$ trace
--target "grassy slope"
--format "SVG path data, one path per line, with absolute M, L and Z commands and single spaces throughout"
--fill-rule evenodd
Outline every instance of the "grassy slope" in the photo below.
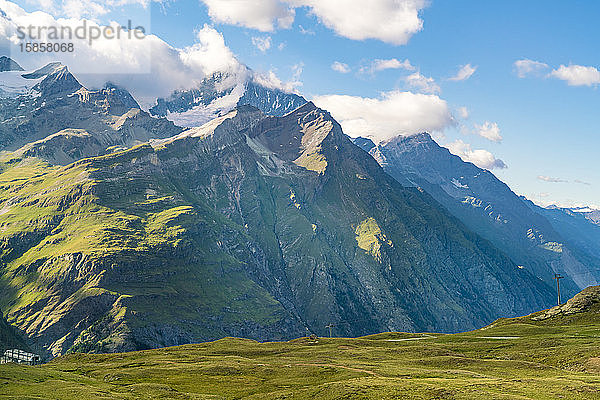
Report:
M 220 216 L 209 212 L 199 217 L 197 210 L 167 183 L 147 181 L 140 177 L 126 178 L 127 185 L 108 185 L 93 178 L 96 172 L 121 161 L 121 153 L 78 162 L 67 167 L 51 167 L 34 159 L 17 161 L 16 165 L 2 164 L 4 171 L 0 175 L 0 200 L 5 206 L 0 224 L 2 259 L 6 263 L 0 276 L 3 291 L 0 295 L 0 306 L 7 311 L 10 321 L 33 332 L 41 325 L 51 326 L 63 317 L 63 313 L 86 300 L 103 296 L 108 299 L 104 308 L 95 307 L 94 311 L 101 310 L 114 326 L 126 321 L 121 330 L 113 329 L 114 336 L 107 332 L 84 332 L 76 341 L 79 351 L 102 351 L 119 346 L 128 330 L 137 328 L 132 313 L 154 319 L 164 324 L 179 323 L 173 316 L 181 319 L 216 314 L 228 298 L 241 300 L 227 302 L 233 311 L 223 320 L 225 324 L 238 325 L 246 319 L 268 323 L 280 318 L 281 308 L 262 288 L 258 287 L 240 272 L 236 260 L 205 245 L 203 239 L 217 235 L 217 220 L 225 227 L 228 221 L 219 221 Z M 85 278 L 76 280 L 67 289 L 61 284 L 72 272 L 75 265 L 90 260 L 101 260 L 80 269 Z M 187 324 L 194 337 L 213 336 L 219 331 L 212 327 Z M 127 163 L 131 157 L 142 156 L 148 152 L 148 147 L 141 147 L 123 155 Z M 198 235 L 196 242 L 185 233 L 191 226 Z M 117 277 L 127 273 L 128 280 L 105 278 L 109 273 Z M 212 287 L 205 287 L 200 283 L 204 280 L 213 281 Z M 49 304 L 46 311 L 31 304 Z M 154 184 L 151 196 L 147 195 L 150 184 Z M 92 315 L 95 320 L 100 321 L 103 315 Z M 137 267 L 141 258 L 146 262 L 141 267 Z M 163 270 L 169 270 L 172 275 L 164 275 Z M 162 307 L 155 307 L 158 298 Z M 167 303 L 176 297 L 177 302 Z
M 55 399 L 136 399 L 140 398 L 207 399 L 249 398 L 262 399 L 385 399 L 389 398 L 420 399 L 600 399 L 600 340 L 599 299 L 600 287 L 583 292 L 585 296 L 593 295 L 592 304 L 582 311 L 573 301 L 560 310 L 555 309 L 520 318 L 499 320 L 484 329 L 454 335 L 389 333 L 354 339 L 300 339 L 289 342 L 258 343 L 250 340 L 229 338 L 210 343 L 139 352 L 105 355 L 74 354 L 58 358 L 49 364 L 38 367 L 24 367 L 5 365 L 0 367 L 0 398 L 39 398 L 50 392 Z

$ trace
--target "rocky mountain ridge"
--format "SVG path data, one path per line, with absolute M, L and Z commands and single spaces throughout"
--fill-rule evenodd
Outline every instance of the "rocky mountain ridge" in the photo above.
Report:
M 13 86 L 0 95 L 0 116 L 2 120 L 0 127 L 0 143 L 3 150 L 16 150 L 19 155 L 41 157 L 55 164 L 64 165 L 85 157 L 105 154 L 115 148 L 128 148 L 155 138 L 169 137 L 181 132 L 181 128 L 177 127 L 167 120 L 154 118 L 143 111 L 128 92 L 109 84 L 99 90 L 90 90 L 82 86 L 79 82 L 69 71 L 67 67 L 59 63 L 51 63 L 37 70 L 29 72 L 0 72 L 0 82 L 6 73 L 11 75 L 5 82 Z
M 438 144 L 426 133 L 405 137 L 401 136 L 377 145 L 365 138 L 354 139 L 355 143 L 373 156 L 386 171 L 404 185 L 422 188 L 431 195 L 471 229 L 484 237 L 510 256 L 519 265 L 550 284 L 554 273 L 561 273 L 567 277 L 565 288 L 569 296 L 590 285 L 595 285 L 600 277 L 600 258 L 572 241 L 570 237 L 565 237 L 565 231 L 536 210 L 532 209 L 529 204 L 513 192 L 490 172 L 463 161 Z
M 238 106 L 248 105 L 256 107 L 267 115 L 282 116 L 308 102 L 301 95 L 286 92 L 280 89 L 269 87 L 255 79 L 252 71 L 248 70 L 243 74 L 235 74 L 223 72 L 216 72 L 201 81 L 198 87 L 186 90 L 176 90 L 167 98 L 158 98 L 155 105 L 150 108 L 149 112 L 154 116 L 165 117 L 178 125 L 186 127 L 193 127 L 200 126 L 210 120 L 226 113 Z

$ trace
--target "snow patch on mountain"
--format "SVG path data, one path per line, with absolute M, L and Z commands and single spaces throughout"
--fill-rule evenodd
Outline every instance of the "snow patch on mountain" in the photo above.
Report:
M 27 78 L 23 76 L 27 74 L 20 71 L 5 71 L 0 73 L 0 97 L 14 97 L 31 92 L 34 86 L 42 80 L 46 76 L 44 75 L 38 78 Z
M 600 210 L 596 208 L 588 206 L 570 207 L 562 207 L 555 205 L 551 205 L 544 208 L 551 210 L 560 210 L 566 213 L 570 213 L 582 216 L 586 218 L 590 222 L 596 225 L 600 225 Z
M 454 186 L 458 188 L 469 189 L 469 186 L 465 184 L 463 184 L 458 180 L 456 178 L 452 178 L 451 182 Z
M 590 213 L 595 211 L 599 211 L 587 206 L 585 207 L 571 208 L 572 213 L 573 212 L 580 213 Z
M 244 86 L 240 85 L 236 85 L 230 92 L 220 97 L 217 97 L 207 105 L 201 104 L 195 105 L 191 108 L 182 112 L 175 112 L 167 111 L 166 118 L 179 126 L 186 127 L 196 127 L 201 126 L 209 121 L 234 109 L 245 92 Z
M 302 96 L 279 89 L 266 86 L 256 80 L 257 75 L 250 71 L 241 76 L 224 72 L 217 72 L 203 80 L 198 86 L 192 89 L 175 91 L 167 98 L 160 98 L 149 108 L 149 112 L 155 117 L 165 117 L 181 127 L 197 127 L 240 106 L 249 105 L 257 108 L 267 115 L 282 116 L 298 108 L 307 102 Z

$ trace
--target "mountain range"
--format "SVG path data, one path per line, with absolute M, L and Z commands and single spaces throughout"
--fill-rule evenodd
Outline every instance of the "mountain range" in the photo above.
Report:
M 85 89 L 65 66 L 55 63 L 26 73 L 10 62 L 2 61 L 5 71 L 0 73 L 0 142 L 4 150 L 0 158 L 0 309 L 8 321 L 26 335 L 29 343 L 53 356 L 73 351 L 108 352 L 144 349 L 236 336 L 267 340 L 295 338 L 313 332 L 323 336 L 332 324 L 340 335 L 355 336 L 385 331 L 461 331 L 481 327 L 498 317 L 522 315 L 551 305 L 555 298 L 551 280 L 553 271 L 567 274 L 567 291 L 594 281 L 596 256 L 572 237 L 565 238 L 554 223 L 487 172 L 447 154 L 426 135 L 402 138 L 384 146 L 348 138 L 331 115 L 303 98 L 250 81 L 241 82 L 243 92 L 218 91 L 223 75 L 209 76 L 198 90 L 182 91 L 144 111 L 127 91 L 109 84 L 101 89 Z M 183 127 L 174 123 L 183 115 L 189 119 Z M 203 124 L 201 119 L 216 113 L 217 117 Z M 428 157 L 429 170 L 417 164 Z
M 400 137 L 375 145 L 370 139 L 358 138 L 353 141 L 373 156 L 386 171 L 404 185 L 422 188 L 471 229 L 490 241 L 522 268 L 527 269 L 550 285 L 556 272 L 564 276 L 563 288 L 570 297 L 587 286 L 597 284 L 600 279 L 600 229 L 582 214 L 569 212 L 565 209 L 544 209 L 516 194 L 504 183 L 494 176 L 491 172 L 464 161 L 436 143 L 427 132 L 406 137 Z

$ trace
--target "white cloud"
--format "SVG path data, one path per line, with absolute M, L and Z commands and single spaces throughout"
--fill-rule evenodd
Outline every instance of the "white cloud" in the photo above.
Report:
M 422 30 L 423 21 L 418 14 L 428 5 L 428 0 L 370 0 L 367 7 L 363 0 L 199 0 L 207 6 L 209 16 L 215 22 L 250 28 L 264 32 L 271 32 L 277 29 L 287 29 L 292 26 L 297 8 L 305 7 L 326 26 L 341 36 L 355 40 L 375 39 L 397 45 L 406 44 L 411 36 Z M 89 18 L 106 15 L 115 8 L 131 4 L 137 4 L 147 8 L 151 1 L 162 2 L 167 0 L 28 0 L 37 3 L 43 10 L 56 16 L 65 16 L 79 19 L 84 17 Z M 314 30 L 299 26 L 301 33 L 314 34 Z
M 263 31 L 272 31 L 278 28 L 288 28 L 292 25 L 295 15 L 295 9 L 299 7 L 307 7 L 310 13 L 316 16 L 323 24 L 342 36 L 355 40 L 376 39 L 398 45 L 406 44 L 410 37 L 422 29 L 423 22 L 419 15 L 420 11 L 427 6 L 427 0 L 370 0 L 367 7 L 363 0 L 207 0 L 201 0 L 208 8 L 210 17 L 216 22 L 242 26 Z M 303 33 L 312 33 L 310 29 L 299 27 Z
M 459 117 L 463 119 L 468 119 L 469 117 L 469 111 L 467 108 L 467 107 L 462 106 L 457 109 Z
M 430 77 L 423 76 L 420 72 L 416 72 L 404 78 L 404 80 L 407 86 L 415 89 L 422 93 L 432 94 L 441 93 L 441 88 L 436 83 L 434 79 Z
M 347 64 L 339 62 L 340 61 L 336 61 L 331 65 L 331 69 L 337 72 L 344 73 L 349 73 L 351 70 L 349 66 Z
M 571 64 L 567 66 L 561 64 L 558 68 L 554 69 L 548 74 L 544 76 L 542 73 L 550 67 L 544 63 L 527 59 L 515 61 L 514 65 L 517 75 L 521 78 L 528 76 L 549 77 L 556 78 L 567 82 L 568 86 L 592 86 L 600 84 L 600 71 L 597 67 Z
M 26 69 L 38 68 L 50 62 L 59 61 L 68 66 L 82 84 L 90 88 L 99 88 L 109 81 L 130 91 L 143 107 L 148 107 L 158 97 L 168 96 L 174 89 L 188 89 L 195 86 L 205 77 L 217 71 L 230 71 L 234 78 L 225 83 L 232 86 L 236 84 L 235 79 L 244 79 L 249 72 L 235 57 L 225 43 L 223 36 L 211 27 L 205 25 L 197 32 L 196 41 L 192 46 L 180 49 L 172 47 L 155 35 L 146 35 L 143 40 L 129 38 L 125 35 L 119 39 L 98 38 L 90 45 L 88 41 L 74 38 L 66 41 L 74 42 L 75 52 L 41 53 L 30 54 L 13 52 L 17 61 Z M 82 26 L 83 21 L 72 18 L 68 19 L 57 19 L 45 12 L 28 13 L 12 2 L 0 0 L 0 7 L 6 15 L 0 15 L 0 50 L 7 55 L 17 26 L 53 26 L 58 27 L 67 26 L 73 29 Z M 87 26 L 100 27 L 96 23 L 86 20 Z
M 538 181 L 539 180 L 550 183 L 569 183 L 570 181 L 562 178 L 541 175 L 537 176 Z M 577 179 L 576 179 L 572 181 L 572 183 L 590 186 L 591 186 L 591 183 Z
M 423 22 L 418 13 L 427 6 L 426 0 L 370 0 L 368 4 L 361 0 L 286 0 L 294 6 L 308 6 L 312 14 L 316 15 L 324 25 L 334 30 L 337 34 L 354 40 L 377 39 L 391 44 L 400 45 L 406 44 L 412 35 L 422 30 Z
M 569 181 L 560 178 L 547 176 L 539 175 L 537 178 L 537 179 L 545 182 L 554 183 L 566 183 Z
M 454 76 L 448 79 L 451 81 L 463 81 L 469 79 L 475 72 L 477 68 L 478 67 L 474 67 L 470 65 L 472 64 L 467 64 L 463 66 L 462 66 L 455 76 Z
M 295 15 L 295 10 L 287 5 L 278 0 L 201 0 L 208 8 L 209 15 L 213 21 L 250 28 L 265 32 L 273 31 L 277 28 L 288 28 L 292 25 Z
M 316 35 L 316 32 L 314 30 L 305 28 L 303 25 L 299 25 L 298 28 L 300 32 L 301 33 L 305 35 L 312 35 L 310 36 Z
M 303 61 L 292 66 L 291 69 L 293 73 L 292 80 L 295 81 L 299 81 L 304 69 L 304 65 Z
M 67 17 L 76 18 L 89 17 L 93 18 L 99 16 L 107 14 L 109 11 L 105 6 L 96 2 L 89 0 L 65 0 L 62 4 L 62 11 Z
M 550 74 L 550 76 L 566 81 L 569 86 L 591 86 L 600 84 L 600 72 L 597 68 L 590 66 L 572 65 L 566 66 L 561 64 L 558 69 L 554 69 Z
M 500 130 L 497 123 L 493 122 L 485 121 L 482 125 L 474 124 L 476 134 L 491 141 L 497 142 L 501 142 L 503 138 L 500 133 Z
M 269 49 L 270 49 L 272 44 L 272 40 L 270 36 L 265 36 L 267 37 L 252 37 L 252 44 L 259 50 L 264 53 Z
M 371 62 L 370 65 L 361 67 L 360 72 L 363 73 L 369 73 L 373 74 L 377 72 L 389 69 L 404 69 L 410 71 L 416 70 L 415 66 L 412 66 L 409 60 L 400 61 L 395 58 L 390 59 L 376 59 Z
M 302 86 L 302 82 L 295 80 L 290 81 L 286 82 L 282 81 L 276 74 L 274 70 L 271 70 L 265 73 L 254 73 L 253 77 L 256 82 L 268 88 L 275 89 L 279 89 L 289 93 L 297 93 L 298 88 Z
M 69 18 L 74 18 L 78 19 L 85 18 L 89 18 L 93 19 L 108 14 L 112 9 L 129 5 L 139 5 L 147 10 L 150 0 L 31 0 L 29 3 L 35 4 L 39 10 L 43 11 L 55 16 L 65 16 Z
M 549 67 L 547 64 L 541 62 L 535 61 L 528 59 L 521 59 L 514 62 L 514 68 L 516 73 L 519 78 L 524 78 L 530 75 L 540 75 L 543 71 Z
M 353 137 L 361 136 L 370 138 L 376 142 L 380 142 L 401 135 L 409 135 L 426 131 L 440 131 L 455 123 L 446 102 L 435 95 L 416 94 L 411 92 L 392 91 L 384 93 L 378 98 L 368 98 L 345 95 L 331 95 L 317 96 L 313 100 L 318 106 L 327 110 L 339 121 L 345 133 Z
M 186 65 L 195 70 L 201 70 L 207 75 L 217 71 L 224 71 L 239 67 L 239 63 L 232 52 L 226 45 L 222 34 L 217 31 L 213 28 L 205 24 L 197 33 L 197 42 L 193 45 L 178 51 L 180 57 Z M 162 61 L 158 58 L 157 62 Z
M 446 146 L 452 154 L 459 156 L 463 161 L 472 163 L 481 168 L 490 170 L 493 169 L 504 169 L 508 167 L 501 159 L 497 159 L 493 154 L 486 150 L 480 149 L 473 150 L 470 144 L 466 143 L 461 140 L 454 141 Z
M 400 61 L 395 58 L 390 59 L 377 59 L 373 61 L 372 66 L 372 70 L 376 72 L 388 69 L 398 69 L 400 68 L 408 70 L 415 70 L 415 67 L 411 65 L 408 59 L 403 60 L 405 61 Z

